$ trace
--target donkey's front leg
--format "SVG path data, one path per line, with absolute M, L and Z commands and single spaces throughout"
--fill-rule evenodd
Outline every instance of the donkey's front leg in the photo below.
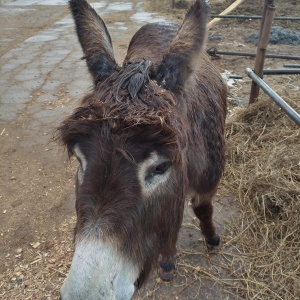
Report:
M 177 236 L 176 238 L 170 241 L 168 241 L 161 251 L 161 256 L 159 262 L 159 274 L 162 280 L 167 281 L 171 281 L 173 278 L 174 273 L 175 269 L 175 262 L 176 248 L 176 244 Z
M 199 220 L 200 222 L 200 227 L 202 232 L 205 237 L 207 244 L 212 247 L 214 246 L 218 246 L 220 243 L 220 239 L 219 235 L 216 234 L 215 228 L 213 222 L 213 204 L 212 206 L 211 196 L 207 197 L 201 197 L 199 195 L 192 199 L 192 206 L 195 214 Z

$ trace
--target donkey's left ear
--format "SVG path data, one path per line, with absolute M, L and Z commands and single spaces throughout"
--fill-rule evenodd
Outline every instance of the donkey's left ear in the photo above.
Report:
M 77 35 L 86 59 L 88 68 L 93 77 L 95 85 L 104 80 L 112 73 L 119 68 L 114 58 L 114 54 L 110 35 L 103 21 L 96 12 L 89 4 L 86 0 L 70 0 L 69 4 L 76 26 Z
M 156 72 L 156 79 L 158 84 L 162 87 L 176 93 L 183 89 L 185 83 L 197 67 L 201 58 L 201 54 L 205 40 L 208 9 L 208 3 L 204 0 L 197 0 L 190 8 L 187 13 L 183 23 L 177 34 L 172 41 L 169 49 L 163 58 L 163 60 L 158 66 Z

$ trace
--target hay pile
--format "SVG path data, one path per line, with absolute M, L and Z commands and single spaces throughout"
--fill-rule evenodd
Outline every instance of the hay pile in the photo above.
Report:
M 300 154 L 300 128 L 288 118 L 285 113 L 268 99 L 261 100 L 250 107 L 239 110 L 227 124 L 227 165 L 223 181 L 223 185 L 235 195 L 241 209 L 239 218 L 229 226 L 234 238 L 226 244 L 236 252 L 231 262 L 232 275 L 236 278 L 236 292 L 248 299 L 299 299 L 300 291 Z

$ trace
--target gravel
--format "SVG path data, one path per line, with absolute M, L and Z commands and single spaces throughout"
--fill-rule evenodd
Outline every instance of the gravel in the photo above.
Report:
M 300 45 L 300 32 L 288 29 L 278 26 L 273 26 L 271 30 L 270 38 L 269 43 L 272 44 L 281 44 L 296 45 Z M 258 42 L 259 35 L 257 34 L 252 34 L 245 37 L 245 41 L 250 43 L 254 43 L 257 44 Z

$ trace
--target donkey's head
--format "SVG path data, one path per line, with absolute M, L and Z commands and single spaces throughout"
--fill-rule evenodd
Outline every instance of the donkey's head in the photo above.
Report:
M 76 199 L 77 221 L 75 232 L 75 251 L 69 274 L 61 289 L 61 298 L 65 300 L 90 299 L 131 299 L 135 289 L 142 284 L 165 245 L 176 240 L 182 219 L 185 196 L 188 186 L 185 151 L 188 130 L 185 105 L 179 96 L 186 81 L 192 73 L 196 55 L 201 51 L 205 22 L 199 20 L 200 11 L 206 7 L 204 1 L 199 1 L 191 8 L 183 25 L 174 39 L 162 62 L 155 66 L 148 60 L 128 63 L 121 69 L 115 62 L 110 37 L 105 24 L 85 0 L 71 0 L 70 5 L 76 25 L 77 33 L 87 61 L 88 68 L 94 79 L 95 89 L 83 99 L 82 104 L 59 128 L 60 137 L 66 146 L 70 155 L 74 155 L 79 161 L 76 184 Z

